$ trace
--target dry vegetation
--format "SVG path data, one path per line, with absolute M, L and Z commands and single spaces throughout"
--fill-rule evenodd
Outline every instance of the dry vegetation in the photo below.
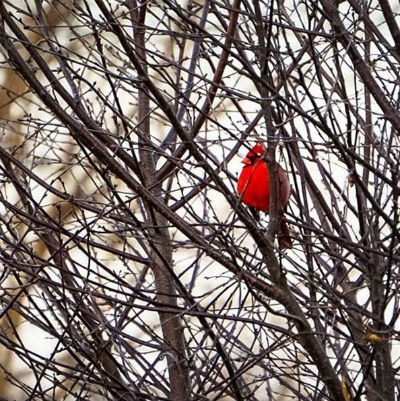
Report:
M 254 400 L 339 400 L 395 401 L 399 398 L 399 219 L 399 116 L 400 8 L 398 2 L 386 0 L 342 1 L 327 0 L 285 1 L 281 0 L 189 1 L 21 0 L 0 2 L 1 83 L 0 94 L 1 141 L 0 146 L 0 398 L 11 400 Z M 294 237 L 294 249 L 281 252 L 274 241 L 277 223 L 276 190 L 271 193 L 271 213 L 256 223 L 235 194 L 241 157 L 259 140 L 266 143 L 272 167 L 276 160 L 289 172 L 292 194 L 286 216 Z

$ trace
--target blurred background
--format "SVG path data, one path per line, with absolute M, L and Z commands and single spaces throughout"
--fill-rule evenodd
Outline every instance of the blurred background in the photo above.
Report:
M 0 398 L 7 400 L 344 400 L 393 401 L 399 399 L 399 193 L 399 117 L 400 4 L 392 0 L 308 1 L 259 0 L 206 1 L 3 0 L 0 4 L 0 373 Z M 285 213 L 294 246 L 289 250 L 280 249 L 273 235 L 279 212 L 276 208 L 256 221 L 237 195 L 236 184 L 244 156 L 258 141 L 266 144 L 270 163 L 278 162 L 288 173 L 292 193 Z

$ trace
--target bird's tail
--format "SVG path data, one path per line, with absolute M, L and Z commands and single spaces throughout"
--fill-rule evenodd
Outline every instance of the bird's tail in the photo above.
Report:
M 280 221 L 278 235 L 278 241 L 280 249 L 291 249 L 292 247 L 292 239 L 291 241 L 290 231 L 287 224 L 285 220 L 281 216 Z

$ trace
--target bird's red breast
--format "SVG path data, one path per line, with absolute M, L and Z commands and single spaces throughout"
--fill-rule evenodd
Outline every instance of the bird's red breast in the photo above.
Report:
M 248 153 L 242 162 L 245 164 L 239 177 L 237 184 L 237 190 L 239 195 L 244 203 L 251 207 L 265 212 L 269 212 L 270 194 L 270 190 L 268 166 L 265 157 L 265 146 L 261 143 L 257 143 Z M 287 173 L 278 163 L 277 167 L 278 193 L 278 207 L 282 213 L 288 203 L 290 194 L 290 185 Z M 281 215 L 278 233 L 279 244 L 282 249 L 292 247 L 289 230 L 284 219 Z
M 257 209 L 267 212 L 269 211 L 269 176 L 266 162 L 260 158 L 257 158 L 250 163 L 246 163 L 252 159 L 245 158 L 243 162 L 246 164 L 243 168 L 237 184 L 238 193 L 241 197 L 242 201 L 246 204 Z
M 265 160 L 265 146 L 261 143 L 257 143 L 248 153 L 242 162 L 246 165 L 243 168 L 238 180 L 237 187 L 238 193 L 245 204 L 265 212 L 269 212 L 269 197 L 270 192 L 268 166 Z M 280 165 L 277 165 L 277 172 L 280 208 L 284 209 L 288 204 L 290 193 L 290 184 L 286 173 Z

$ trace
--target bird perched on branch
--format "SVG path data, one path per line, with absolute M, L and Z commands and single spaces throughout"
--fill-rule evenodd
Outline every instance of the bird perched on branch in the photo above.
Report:
M 248 153 L 242 162 L 244 166 L 238 180 L 237 187 L 238 194 L 243 202 L 249 206 L 257 220 L 258 211 L 263 211 L 268 213 L 270 208 L 270 186 L 268 165 L 266 159 L 266 149 L 262 143 L 257 143 Z M 277 232 L 279 245 L 281 249 L 293 248 L 288 227 L 283 217 L 283 212 L 288 204 L 290 193 L 291 193 L 289 180 L 286 171 L 277 163 L 278 204 L 279 222 L 278 234 Z

